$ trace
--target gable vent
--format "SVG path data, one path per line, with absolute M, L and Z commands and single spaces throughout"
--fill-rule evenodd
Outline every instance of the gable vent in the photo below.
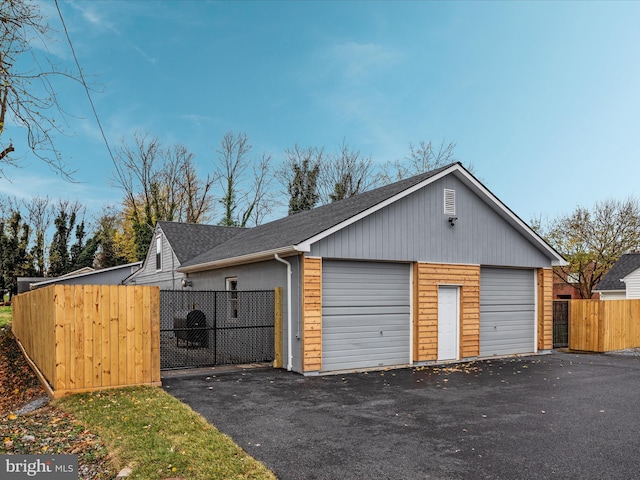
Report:
M 444 215 L 456 215 L 456 207 L 455 190 L 451 189 L 444 189 Z

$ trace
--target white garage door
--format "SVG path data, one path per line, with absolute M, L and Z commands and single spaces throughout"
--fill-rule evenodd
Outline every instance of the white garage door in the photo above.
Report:
M 322 275 L 322 371 L 346 370 L 406 364 L 410 362 L 410 276 L 409 265 L 403 264 L 338 261 L 324 261 Z
M 533 270 L 489 268 L 482 268 L 480 283 L 480 357 L 493 356 L 535 352 L 535 286 Z

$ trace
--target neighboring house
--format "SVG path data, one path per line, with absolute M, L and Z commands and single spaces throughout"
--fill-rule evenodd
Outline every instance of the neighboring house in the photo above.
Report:
M 158 221 L 156 226 L 148 252 L 141 268 L 123 282 L 128 285 L 157 285 L 163 290 L 179 290 L 188 286 L 183 280 L 185 275 L 175 270 L 186 261 L 227 241 L 240 232 L 243 228 L 211 225 Z
M 82 285 L 121 285 L 125 279 L 140 268 L 143 262 L 136 262 L 127 264 L 95 270 L 89 267 L 85 267 L 59 277 L 40 279 L 30 282 L 30 290 L 44 287 L 55 284 Z
M 599 283 L 594 291 L 599 293 L 602 300 L 632 299 L 636 299 L 640 298 L 640 252 L 623 254 Z
M 16 282 L 17 280 L 17 293 L 20 294 L 25 293 L 31 290 L 31 284 L 44 281 L 52 279 L 50 277 L 17 277 Z
M 581 299 L 579 284 L 579 274 L 566 274 L 561 267 L 555 267 L 554 270 L 553 298 L 558 300 Z M 599 299 L 599 294 L 593 291 L 592 293 L 591 299 Z
M 567 264 L 563 258 L 459 163 L 454 164 L 251 229 L 238 230 L 227 240 L 181 263 L 177 270 L 194 290 L 251 290 L 284 287 L 284 320 L 282 350 L 287 369 L 310 375 L 322 373 L 443 362 L 549 351 L 552 347 L 552 266 Z M 156 257 L 152 250 L 144 265 Z M 164 231 L 169 226 L 164 223 L 159 226 Z

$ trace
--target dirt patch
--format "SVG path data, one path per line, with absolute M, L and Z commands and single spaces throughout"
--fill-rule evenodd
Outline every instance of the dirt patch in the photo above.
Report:
M 109 461 L 108 453 L 99 438 L 93 433 L 88 431 L 74 417 L 59 409 L 48 404 L 45 391 L 24 358 L 9 327 L 2 327 L 0 331 L 0 432 L 0 454 L 77 454 L 79 459 L 79 479 L 113 479 L 116 473 Z

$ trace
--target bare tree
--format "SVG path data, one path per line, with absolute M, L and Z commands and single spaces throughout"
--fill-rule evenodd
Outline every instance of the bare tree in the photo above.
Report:
M 272 179 L 271 156 L 263 154 L 257 162 L 250 157 L 252 147 L 245 133 L 236 133 L 229 131 L 223 136 L 218 151 L 218 162 L 215 168 L 215 174 L 223 196 L 219 201 L 223 206 L 223 216 L 219 223 L 220 225 L 245 227 L 252 218 L 256 222 L 262 219 L 271 206 L 270 198 L 267 192 Z
M 211 190 L 216 176 L 207 175 L 206 180 L 201 180 L 197 177 L 193 161 L 194 155 L 183 146 L 178 144 L 170 148 L 163 148 L 158 139 L 136 131 L 130 145 L 124 139 L 118 152 L 114 182 L 124 193 L 123 203 L 126 210 L 131 216 L 138 259 L 143 259 L 146 254 L 153 230 L 158 220 L 175 221 L 201 222 L 207 218 L 212 206 Z
M 637 199 L 630 198 L 624 201 L 610 200 L 596 203 L 592 210 L 580 207 L 570 214 L 559 217 L 551 221 L 549 225 L 541 230 L 544 237 L 568 261 L 568 265 L 556 268 L 556 277 L 573 286 L 576 280 L 581 298 L 591 298 L 594 290 L 600 281 L 622 254 L 633 251 L 640 246 L 640 205 Z
M 47 270 L 46 259 L 46 233 L 51 221 L 52 213 L 52 208 L 51 201 L 48 196 L 43 197 L 35 197 L 28 201 L 23 202 L 24 208 L 26 209 L 28 222 L 31 227 L 35 237 L 31 252 L 37 276 L 43 276 Z
M 376 185 L 378 179 L 374 172 L 371 158 L 362 156 L 358 150 L 352 150 L 347 143 L 343 140 L 337 153 L 329 155 L 327 161 L 323 162 L 320 172 L 319 186 L 321 201 L 324 204 L 344 199 L 370 189 Z
M 157 177 L 156 161 L 159 153 L 160 146 L 157 138 L 148 138 L 148 134 L 136 132 L 133 139 L 133 145 L 127 144 L 123 138 L 121 147 L 117 154 L 116 170 L 114 180 L 116 185 L 123 190 L 125 196 L 124 203 L 132 208 L 132 214 L 138 222 L 142 222 L 147 220 L 151 221 L 152 197 L 152 189 Z
M 180 185 L 182 192 L 182 200 L 180 206 L 180 218 L 184 221 L 190 223 L 203 223 L 209 220 L 213 207 L 213 200 L 210 192 L 214 182 L 214 177 L 208 175 L 205 181 L 199 179 L 192 161 L 193 155 L 188 152 L 181 146 L 176 146 L 175 156 L 184 160 L 181 162 L 182 168 L 180 179 Z
M 57 172 L 68 178 L 72 172 L 67 169 L 61 155 L 55 147 L 53 136 L 56 132 L 61 132 L 65 116 L 59 104 L 54 87 L 54 78 L 65 77 L 77 81 L 75 77 L 58 69 L 57 65 L 45 54 L 39 54 L 32 44 L 35 37 L 44 43 L 50 41 L 49 28 L 40 13 L 38 5 L 27 0 L 3 0 L 0 4 L 0 139 L 4 137 L 5 128 L 9 122 L 25 128 L 29 149 L 40 159 L 48 164 Z M 15 150 L 11 139 L 0 142 L 0 174 L 3 174 L 2 165 L 18 165 L 19 159 L 11 155 Z M 20 70 L 24 62 L 18 61 L 28 55 L 34 58 L 32 70 Z
M 455 162 L 456 160 L 454 152 L 456 144 L 451 142 L 447 143 L 443 140 L 439 145 L 434 145 L 432 141 L 426 142 L 422 139 L 417 146 L 412 143 L 409 146 L 409 153 L 401 160 L 396 160 L 385 166 L 380 176 L 379 181 L 384 184 L 393 182 L 439 168 Z M 472 170 L 471 164 L 468 169 Z
M 274 176 L 272 172 L 272 159 L 271 155 L 267 153 L 263 153 L 257 163 L 253 165 L 252 186 L 248 204 L 250 207 L 243 216 L 242 226 L 256 226 L 261 224 L 268 215 L 272 213 L 275 202 L 275 194 L 271 188 L 273 182 Z

